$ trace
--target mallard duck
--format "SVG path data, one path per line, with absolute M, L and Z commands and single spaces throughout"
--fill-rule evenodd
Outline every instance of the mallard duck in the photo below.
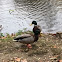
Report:
M 13 41 L 19 42 L 24 44 L 28 44 L 27 45 L 28 48 L 32 48 L 30 44 L 36 42 L 38 40 L 40 32 L 40 30 L 36 30 L 34 34 L 33 35 L 29 34 L 18 35 Z
M 31 23 L 34 24 L 33 33 L 34 31 L 34 35 L 30 34 L 25 34 L 19 35 L 12 41 L 16 41 L 22 43 L 27 44 L 28 49 L 29 48 L 32 48 L 30 44 L 36 42 L 38 40 L 39 36 L 41 30 L 36 26 L 35 25 L 37 25 L 37 23 L 38 22 L 34 21 Z

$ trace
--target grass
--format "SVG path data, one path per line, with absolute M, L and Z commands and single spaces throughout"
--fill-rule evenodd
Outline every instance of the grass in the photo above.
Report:
M 0 40 L 3 42 L 9 42 L 13 40 L 13 38 L 19 35 L 30 33 L 33 34 L 33 32 L 31 31 L 26 31 L 26 29 L 25 27 L 24 32 L 21 30 L 20 30 L 15 34 L 12 33 L 11 35 L 8 33 L 7 32 L 5 37 L 3 33 L 0 33 Z
M 53 53 L 53 55 L 60 55 L 62 50 L 62 49 L 58 48 L 51 48 L 51 50 Z

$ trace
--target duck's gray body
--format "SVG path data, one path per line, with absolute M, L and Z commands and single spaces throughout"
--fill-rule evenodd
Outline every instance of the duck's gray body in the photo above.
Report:
M 26 44 L 29 44 L 34 42 L 34 37 L 29 34 L 22 34 L 24 35 L 19 35 L 13 40 L 15 41 Z

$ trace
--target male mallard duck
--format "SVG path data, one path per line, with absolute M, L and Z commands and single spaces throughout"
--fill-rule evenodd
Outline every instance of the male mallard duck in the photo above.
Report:
M 27 34 L 19 35 L 14 39 L 14 41 L 22 43 L 27 44 L 28 48 L 32 48 L 30 44 L 36 42 L 38 40 L 40 32 L 40 30 L 36 30 L 34 34 L 34 35 Z
M 34 35 L 28 34 L 19 35 L 13 40 L 21 43 L 27 44 L 28 47 L 32 47 L 31 46 L 30 44 L 36 42 L 38 40 L 40 32 L 42 31 L 38 28 L 37 23 L 38 22 L 34 21 L 31 23 L 34 24 L 34 28 L 33 29 Z

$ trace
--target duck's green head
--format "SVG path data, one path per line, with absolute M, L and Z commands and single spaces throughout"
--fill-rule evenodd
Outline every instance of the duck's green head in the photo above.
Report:
M 32 21 L 32 24 L 37 25 L 37 22 L 36 21 Z

